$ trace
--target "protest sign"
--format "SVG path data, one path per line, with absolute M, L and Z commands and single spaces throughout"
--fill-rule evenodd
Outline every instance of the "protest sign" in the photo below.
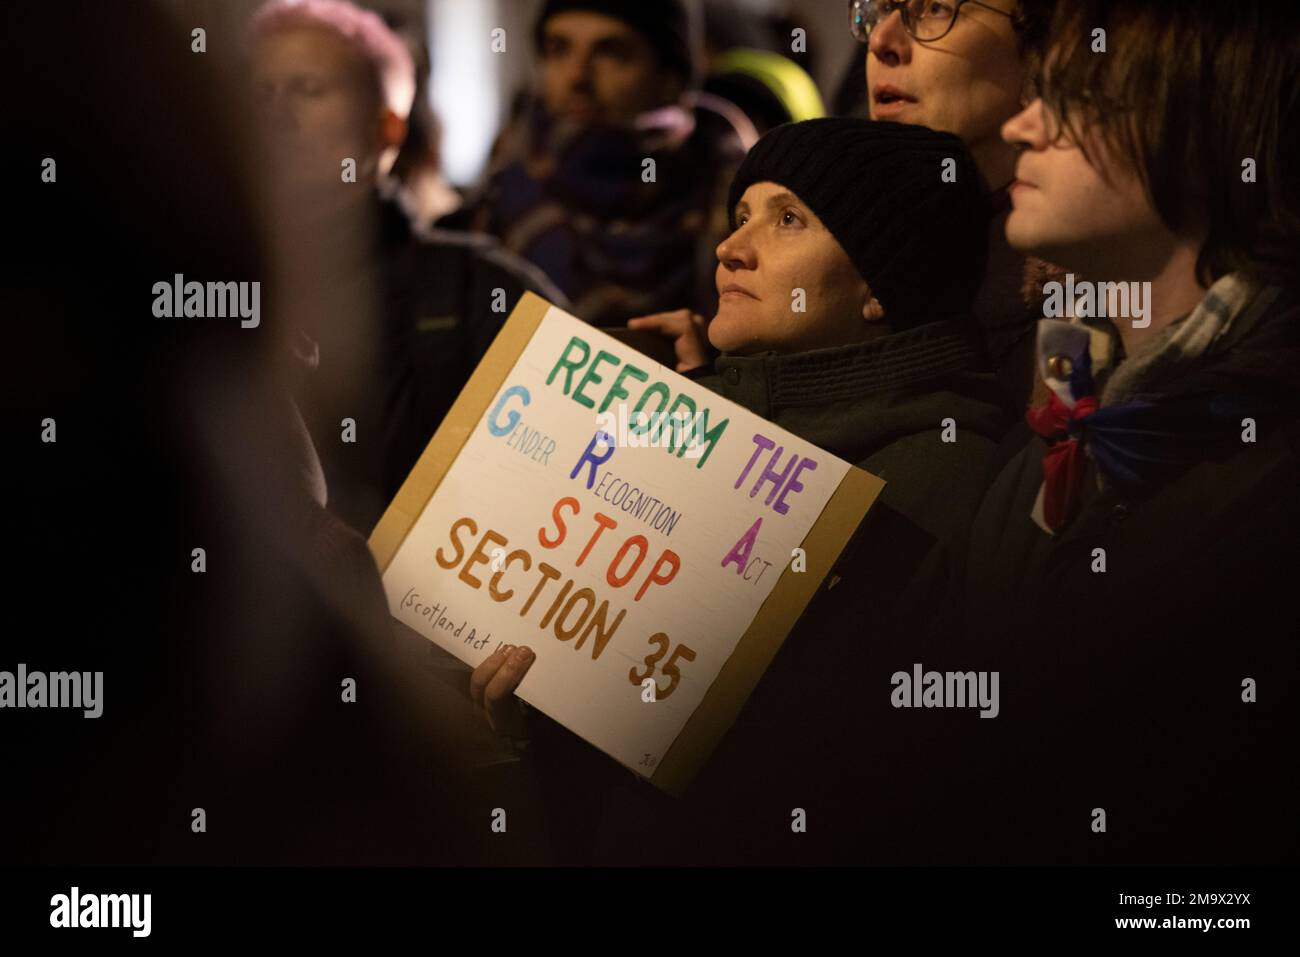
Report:
M 669 792 L 681 793 L 730 724 L 883 486 L 882 481 L 815 447 L 529 294 L 515 310 L 371 536 L 393 617 L 473 667 L 504 643 L 530 645 L 538 656 L 517 694 L 606 753 Z

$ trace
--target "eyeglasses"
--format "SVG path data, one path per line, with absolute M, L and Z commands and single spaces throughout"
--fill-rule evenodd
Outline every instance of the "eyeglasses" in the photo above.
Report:
M 1049 142 L 1072 141 L 1100 121 L 1101 117 L 1131 112 L 1133 108 L 1132 104 L 1123 99 L 1103 95 L 1088 89 L 1072 89 L 1067 95 L 1063 95 L 1062 90 L 1040 72 L 1030 77 L 1023 103 L 1027 106 L 1038 100 L 1042 100 L 1042 115 L 1046 138 Z M 1056 111 L 1056 105 L 1062 101 L 1068 102 L 1071 119 L 1070 124 L 1063 124 Z
M 858 42 L 867 43 L 872 29 L 896 10 L 900 12 L 903 25 L 908 34 L 920 42 L 931 42 L 941 39 L 949 33 L 962 6 L 972 3 L 1010 18 L 1013 24 L 1019 24 L 1017 14 L 1000 10 L 978 0 L 850 0 L 849 6 L 851 31 Z

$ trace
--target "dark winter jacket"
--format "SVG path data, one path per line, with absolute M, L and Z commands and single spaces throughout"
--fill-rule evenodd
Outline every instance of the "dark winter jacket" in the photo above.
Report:
M 341 386 L 335 373 L 338 363 L 355 361 L 355 330 L 323 327 L 310 330 L 320 347 L 320 369 L 306 381 L 302 409 L 323 464 L 330 493 L 329 508 L 363 534 L 368 534 L 409 472 L 523 292 L 532 291 L 564 308 L 566 299 L 537 268 L 505 251 L 488 237 L 438 230 L 415 231 L 394 202 L 377 203 L 379 234 L 357 273 L 369 281 L 378 309 L 378 341 L 359 372 Z M 341 422 L 346 418 L 356 422 L 352 441 L 343 440 Z
M 1284 290 L 1237 341 L 1214 345 L 1194 365 L 1147 396 L 1160 409 L 1241 409 L 1229 417 L 1186 420 L 1186 428 L 1206 429 L 1207 439 L 1190 444 L 1192 459 L 1144 493 L 1123 492 L 1114 482 L 1101 491 L 1090 462 L 1081 512 L 1052 538 L 1029 519 L 1042 479 L 1043 439 L 1020 432 L 1019 445 L 990 488 L 973 527 L 969 568 L 969 632 L 988 667 L 1002 669 L 1003 714 L 946 753 L 977 782 L 966 820 L 953 821 L 950 846 L 959 854 L 1057 862 L 1154 863 L 1293 860 L 1297 849 L 1295 736 L 1300 720 L 1297 641 L 1300 602 L 1291 555 L 1300 525 L 1300 296 Z M 979 766 L 959 762 L 961 750 L 980 755 Z

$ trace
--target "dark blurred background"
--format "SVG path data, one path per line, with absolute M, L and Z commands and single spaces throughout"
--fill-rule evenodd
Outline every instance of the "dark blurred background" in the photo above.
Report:
M 456 187 L 470 187 L 484 172 L 492 142 L 509 117 L 512 101 L 528 87 L 534 66 L 532 28 L 543 0 L 359 0 L 357 5 L 374 10 L 403 35 L 427 48 L 431 78 L 422 98 L 441 126 L 441 159 L 445 177 Z M 706 51 L 716 56 L 735 47 L 764 49 L 789 57 L 811 74 L 829 111 L 833 111 L 842 84 L 849 95 L 866 94 L 861 65 L 864 52 L 849 33 L 847 5 L 839 0 L 697 0 L 696 7 L 703 24 Z M 238 36 L 263 0 L 160 0 L 181 25 L 204 26 L 211 38 Z M 508 55 L 494 54 L 483 39 L 497 26 L 506 30 Z M 791 50 L 791 29 L 806 29 L 806 53 Z M 220 54 L 221 42 L 211 42 L 208 50 Z M 843 83 L 855 62 L 850 83 Z

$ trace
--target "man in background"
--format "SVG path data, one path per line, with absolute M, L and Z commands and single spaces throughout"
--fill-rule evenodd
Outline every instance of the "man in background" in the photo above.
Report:
M 628 318 L 687 305 L 711 315 L 717 299 L 712 282 L 713 249 L 726 232 L 725 190 L 754 133 L 741 112 L 727 102 L 695 91 L 697 68 L 696 20 L 685 0 L 620 3 L 609 0 L 547 0 L 538 19 L 534 36 L 538 58 L 536 97 L 498 141 L 486 186 L 460 222 L 499 237 L 505 246 L 539 266 L 572 300 L 574 313 L 596 325 L 622 325 Z

